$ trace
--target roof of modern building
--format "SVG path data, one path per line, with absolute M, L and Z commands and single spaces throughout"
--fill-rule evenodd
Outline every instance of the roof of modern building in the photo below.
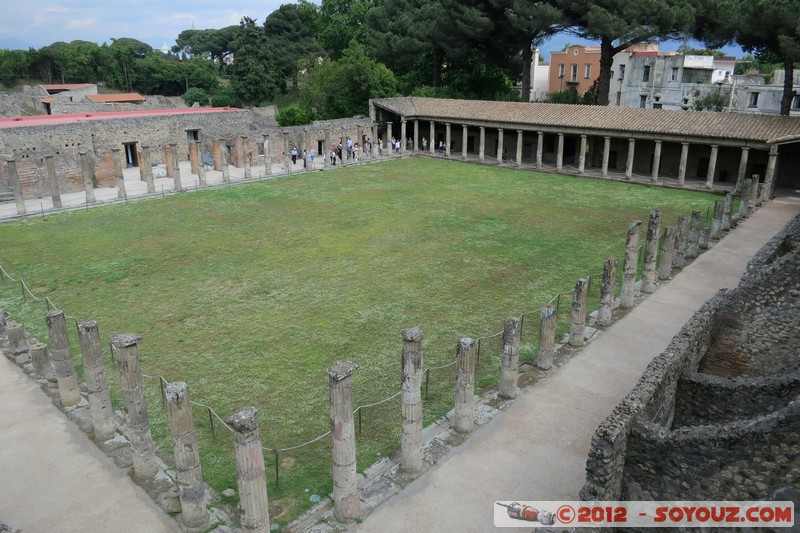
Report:
M 246 111 L 238 108 L 220 107 L 222 108 L 190 108 L 168 109 L 124 111 L 100 112 L 72 114 L 27 116 L 19 117 L 6 117 L 0 118 L 0 129 L 20 127 L 45 126 L 64 124 L 73 124 L 86 122 L 106 120 L 151 117 L 159 117 L 183 115 L 217 113 L 225 112 Z
M 550 129 L 561 128 L 597 134 L 598 130 L 622 136 L 632 134 L 667 136 L 673 138 L 713 138 L 742 141 L 751 141 L 770 144 L 800 140 L 800 117 L 731 113 L 705 112 L 542 103 L 460 100 L 413 97 L 399 97 L 372 100 L 376 106 L 409 119 L 422 119 L 473 124 L 526 126 Z
M 146 98 L 140 94 L 136 93 L 123 93 L 119 94 L 108 94 L 88 95 L 87 98 L 98 103 L 133 103 L 146 101 Z

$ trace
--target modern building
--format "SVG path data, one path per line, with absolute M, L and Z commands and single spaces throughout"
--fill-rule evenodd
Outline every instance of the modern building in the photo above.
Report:
M 542 101 L 546 100 L 549 94 L 550 72 L 550 64 L 540 60 L 540 48 L 534 48 L 533 53 L 533 57 L 530 71 L 531 85 L 530 101 Z
M 565 50 L 551 53 L 548 90 L 551 94 L 557 92 L 574 88 L 580 96 L 588 90 L 599 76 L 600 68 L 600 55 L 601 51 L 599 46 L 591 46 L 571 45 Z

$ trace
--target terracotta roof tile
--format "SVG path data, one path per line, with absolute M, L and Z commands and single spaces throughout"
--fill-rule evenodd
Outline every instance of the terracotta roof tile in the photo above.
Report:
M 126 93 L 124 94 L 108 94 L 88 95 L 87 98 L 98 103 L 133 103 L 146 101 L 145 97 L 137 93 Z
M 400 97 L 373 100 L 376 106 L 403 116 L 407 119 L 422 119 L 492 125 L 506 125 L 530 129 L 541 127 L 546 129 L 563 128 L 571 131 L 585 130 L 587 134 L 601 130 L 607 134 L 623 136 L 630 135 L 657 135 L 672 139 L 698 137 L 732 141 L 750 141 L 764 143 L 800 139 L 800 118 L 784 116 L 686 111 L 541 103 L 459 100 L 412 97 Z

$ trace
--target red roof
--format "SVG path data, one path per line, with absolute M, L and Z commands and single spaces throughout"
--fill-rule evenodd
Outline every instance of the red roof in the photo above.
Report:
M 633 54 L 635 56 L 649 56 L 656 57 L 660 55 L 660 52 L 656 51 L 634 51 Z
M 109 94 L 89 95 L 86 97 L 97 103 L 129 103 L 142 102 L 147 101 L 145 97 L 137 93 L 126 93 L 122 94 Z
M 100 120 L 163 116 L 178 115 L 187 115 L 205 113 L 218 113 L 244 110 L 236 108 L 222 107 L 224 108 L 191 108 L 127 111 L 97 112 L 91 113 L 10 117 L 0 117 L 0 129 L 6 128 L 55 125 L 60 124 L 72 124 Z

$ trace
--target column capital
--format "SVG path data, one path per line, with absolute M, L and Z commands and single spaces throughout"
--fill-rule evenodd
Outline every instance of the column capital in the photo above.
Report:
M 653 141 L 657 144 L 661 144 L 662 142 L 662 140 L 655 140 Z

